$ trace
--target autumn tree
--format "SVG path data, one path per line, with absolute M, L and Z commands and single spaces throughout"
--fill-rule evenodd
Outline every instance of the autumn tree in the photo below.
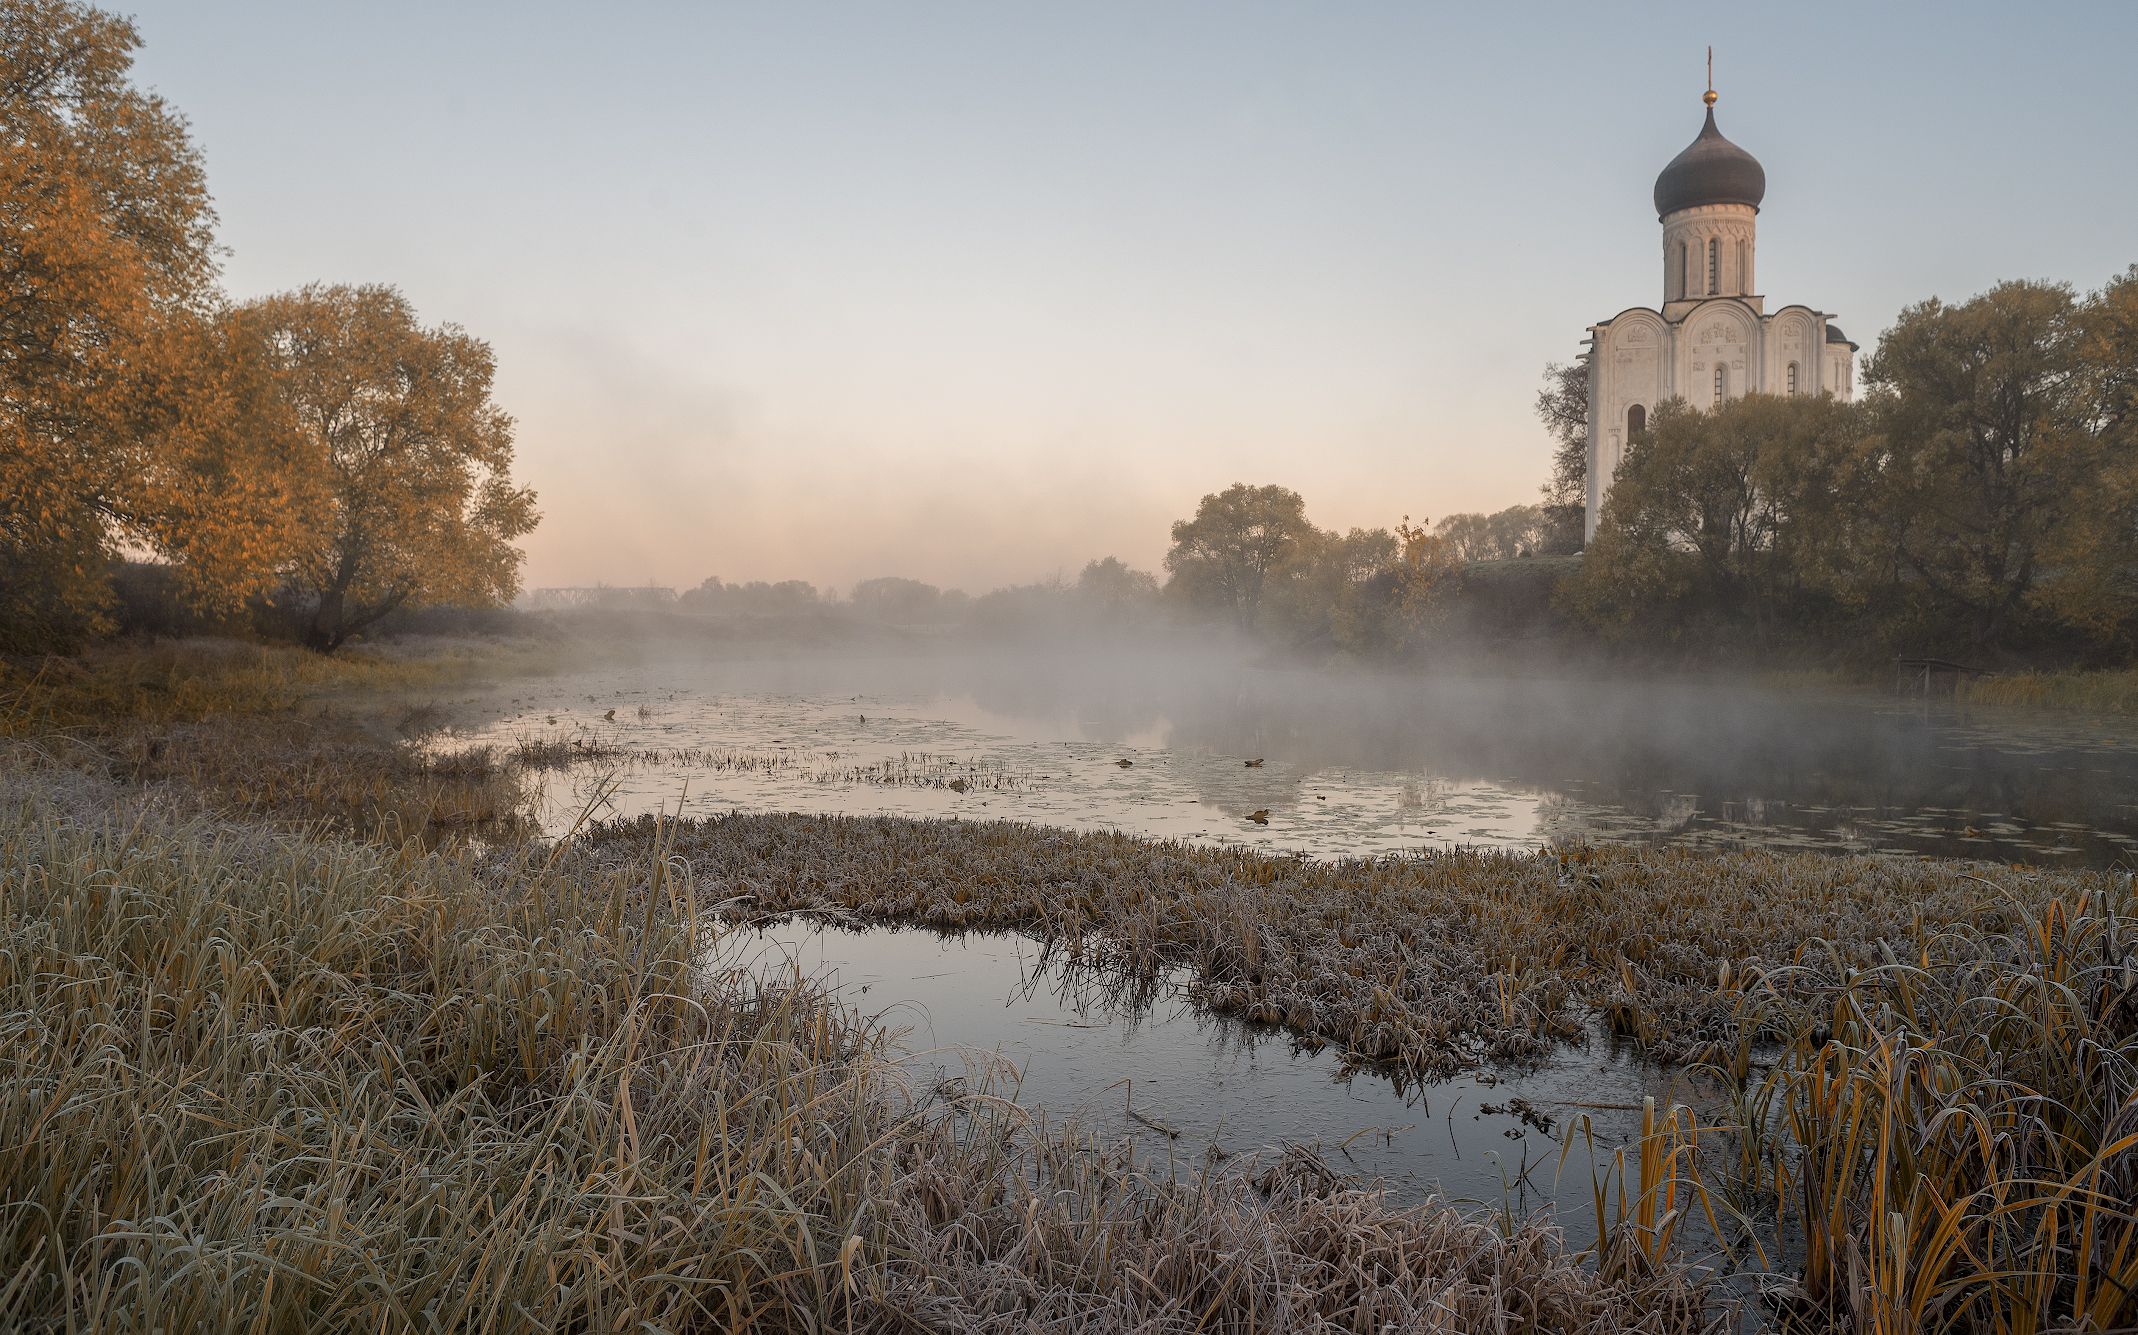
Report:
M 1273 578 L 1318 534 L 1306 516 L 1301 495 L 1277 485 L 1254 487 L 1237 482 L 1223 492 L 1204 495 L 1193 518 L 1175 522 L 1165 564 L 1170 576 L 1167 592 L 1191 606 L 1222 614 L 1243 630 L 1254 629 Z
M 323 459 L 325 501 L 318 530 L 306 551 L 289 566 L 287 594 L 308 646 L 329 652 L 400 606 L 446 601 L 481 605 L 509 600 L 516 593 L 522 554 L 512 543 L 537 523 L 533 493 L 512 483 L 513 422 L 490 398 L 494 368 L 490 347 L 455 326 L 422 327 L 406 298 L 388 286 L 314 286 L 259 302 L 247 313 L 262 322 L 296 427 Z
M 213 300 L 212 216 L 202 167 L 180 116 L 128 80 L 138 35 L 125 19 L 64 0 L 7 0 L 0 4 L 0 629 L 0 638 L 13 648 L 38 648 L 72 639 L 93 626 L 104 595 L 103 568 L 116 538 L 114 524 L 149 519 L 133 437 L 136 370 L 159 322 L 189 319 Z
M 1414 640 L 1445 605 L 1445 591 L 1456 581 L 1461 562 L 1450 541 L 1430 531 L 1423 517 L 1414 525 L 1406 515 L 1394 530 L 1396 549 L 1392 567 L 1393 601 L 1401 642 L 1407 644 Z
M 162 319 L 139 345 L 124 422 L 130 472 L 129 506 L 113 510 L 114 531 L 163 557 L 174 569 L 181 595 L 198 611 L 228 612 L 274 592 L 292 563 L 313 546 L 329 511 L 326 458 L 320 443 L 301 429 L 260 311 L 222 308 L 200 315 L 185 313 Z

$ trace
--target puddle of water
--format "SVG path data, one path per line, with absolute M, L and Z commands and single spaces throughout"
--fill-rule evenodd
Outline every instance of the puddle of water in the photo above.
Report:
M 1591 1169 L 1638 1133 L 1644 1097 L 1699 1105 L 1709 1097 L 1689 1075 L 1639 1063 L 1598 1043 L 1560 1050 L 1538 1070 L 1497 1077 L 1483 1073 L 1405 1090 L 1375 1072 L 1348 1073 L 1335 1049 L 1303 1050 L 1285 1033 L 1211 1015 L 1187 1003 L 1180 979 L 1165 980 L 1155 1001 L 1122 1002 L 1116 989 L 1071 978 L 1021 935 L 985 934 L 945 937 L 917 929 L 849 929 L 815 920 L 789 919 L 762 927 L 732 929 L 711 953 L 714 961 L 756 968 L 791 965 L 828 983 L 842 1000 L 906 1033 L 909 1076 L 922 1088 L 998 1061 L 1009 1064 L 994 1086 L 1057 1125 L 1073 1119 L 1086 1133 L 1132 1144 L 1145 1165 L 1191 1172 L 1210 1162 L 1212 1146 L 1228 1156 L 1278 1153 L 1286 1143 L 1312 1147 L 1339 1170 L 1384 1180 L 1394 1200 L 1407 1204 L 1435 1194 L 1479 1208 L 1510 1208 L 1519 1216 L 1548 1207 L 1575 1247 L 1594 1241 Z M 1567 1126 L 1585 1116 L 1593 1129 L 1561 1157 Z
M 1014 820 L 1321 856 L 1365 856 L 1449 845 L 1533 847 L 1560 840 L 1939 854 L 2070 867 L 2128 865 L 2138 848 L 2138 735 L 2095 719 L 2012 720 L 1854 698 L 1772 694 L 1685 684 L 1350 677 L 1241 667 L 923 659 L 907 661 L 665 663 L 516 682 L 457 704 L 445 746 L 576 739 L 624 749 L 621 765 L 577 765 L 539 775 L 543 826 L 567 829 L 584 810 L 603 817 L 662 809 L 704 814 L 739 809 Z

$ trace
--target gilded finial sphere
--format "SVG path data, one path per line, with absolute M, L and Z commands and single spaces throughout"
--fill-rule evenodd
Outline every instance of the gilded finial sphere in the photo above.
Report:
M 1703 95 L 1702 99 L 1705 104 L 1710 107 L 1714 106 L 1718 100 L 1718 93 L 1710 87 Z

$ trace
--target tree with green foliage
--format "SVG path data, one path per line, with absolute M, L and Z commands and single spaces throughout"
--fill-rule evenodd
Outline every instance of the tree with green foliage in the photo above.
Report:
M 1567 596 L 1592 622 L 1622 628 L 1741 621 L 1764 639 L 1782 616 L 1802 607 L 1812 561 L 1847 524 L 1831 503 L 1835 479 L 1861 455 L 1860 415 L 1852 406 L 1826 397 L 1788 398 L 1750 394 L 1703 413 L 1676 399 L 1659 405 L 1646 430 L 1633 438 L 1613 482 L 1596 534 Z
M 2104 402 L 2121 382 L 2114 352 L 2088 366 L 2089 310 L 2066 285 L 2010 281 L 1957 306 L 1931 299 L 1904 310 L 1864 368 L 1880 466 L 1875 512 L 1915 602 L 1933 625 L 1947 625 L 1978 649 L 2020 633 L 2033 621 L 2096 621 L 2115 600 L 2110 586 L 2131 573 L 2086 536 L 2118 508 L 2112 480 L 2120 472 Z M 2095 333 L 2095 347 L 2113 348 L 2113 334 Z
M 2058 532 L 2048 554 L 2053 569 L 2089 568 L 2090 578 L 2049 581 L 2043 600 L 2061 620 L 2104 640 L 2116 639 L 2127 652 L 2138 633 L 2138 266 L 2133 266 L 2086 302 L 2081 309 L 2078 360 L 2091 406 L 2099 465 L 2088 500 Z
M 1550 478 L 1542 487 L 1544 532 L 1539 541 L 1540 554 L 1571 554 L 1582 550 L 1586 515 L 1587 462 L 1587 435 L 1590 380 L 1589 366 L 1585 357 L 1567 364 L 1547 363 L 1535 405 L 1535 411 L 1554 443 Z
M 1555 538 L 1555 526 L 1561 521 L 1549 505 L 1520 505 L 1489 514 L 1463 512 L 1444 516 L 1434 527 L 1434 532 L 1450 542 L 1457 558 L 1464 561 L 1499 561 L 1543 554 Z
M 1386 638 L 1384 622 L 1389 596 L 1386 577 L 1397 561 L 1398 542 L 1390 530 L 1353 528 L 1346 533 L 1315 530 L 1301 537 L 1266 587 L 1261 622 L 1265 631 L 1296 646 L 1323 645 L 1361 654 L 1382 646 Z
M 1170 576 L 1166 591 L 1189 606 L 1221 615 L 1245 632 L 1256 628 L 1271 584 L 1293 569 L 1303 546 L 1314 542 L 1319 534 L 1307 518 L 1300 494 L 1276 485 L 1253 487 L 1237 482 L 1223 492 L 1204 495 L 1193 518 L 1175 522 L 1165 564 Z
M 869 620 L 892 625 L 932 624 L 943 619 L 945 591 L 922 581 L 900 576 L 882 576 L 859 581 L 852 590 L 849 601 L 855 613 Z
M 1079 574 L 1075 587 L 1077 598 L 1102 620 L 1119 622 L 1145 619 L 1155 606 L 1159 595 L 1159 585 L 1151 573 L 1135 569 L 1113 556 L 1088 561 Z

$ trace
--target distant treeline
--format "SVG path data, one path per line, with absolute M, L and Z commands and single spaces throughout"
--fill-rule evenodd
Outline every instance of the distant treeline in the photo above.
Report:
M 424 328 L 402 295 L 387 286 L 316 286 L 239 305 L 221 291 L 206 171 L 179 113 L 129 81 L 137 34 L 127 19 L 66 0 L 0 0 L 0 653 L 65 649 L 113 627 L 124 596 L 141 605 L 166 596 L 165 620 L 241 622 L 328 650 L 398 610 L 427 602 L 498 603 L 515 593 L 521 556 L 512 543 L 536 524 L 533 495 L 511 482 L 513 423 L 491 400 L 492 351 L 454 326 Z M 126 559 L 146 556 L 158 567 L 122 588 Z
M 1322 530 L 1309 521 L 1301 495 L 1283 487 L 1236 485 L 1203 498 L 1194 516 L 1175 523 L 1164 579 L 1108 556 L 1089 561 L 1077 575 L 1000 588 L 977 596 L 900 576 L 861 580 L 844 598 L 801 581 L 730 583 L 716 577 L 679 594 L 632 589 L 574 591 L 570 602 L 611 608 L 663 606 L 680 613 L 744 617 L 832 617 L 893 627 L 963 631 L 1008 638 L 1144 633 L 1160 627 L 1233 631 L 1291 649 L 1385 656 L 1416 650 L 1446 620 L 1443 605 L 1462 578 L 1464 559 L 1528 558 L 1538 522 L 1536 507 L 1520 507 L 1492 516 L 1456 516 L 1433 531 L 1404 520 L 1393 529 Z
M 1315 527 L 1298 492 L 1235 483 L 1174 525 L 1163 581 L 1106 557 L 1079 576 L 970 597 L 901 578 L 864 581 L 845 606 L 868 620 L 1036 631 L 1059 626 L 1219 625 L 1288 648 L 1397 659 L 1484 645 L 1518 653 L 1605 652 L 1662 660 L 1743 658 L 1865 662 L 1900 652 L 2006 662 L 2130 662 L 2138 642 L 2138 267 L 2088 295 L 2057 284 L 2012 281 L 1956 306 L 1932 299 L 1906 309 L 1864 365 L 1861 400 L 1750 395 L 1702 410 L 1679 400 L 1661 404 L 1628 448 L 1586 553 L 1579 542 L 1586 453 L 1586 367 L 1549 366 L 1537 409 L 1558 444 L 1539 504 L 1340 533 Z M 714 581 L 682 598 L 682 606 L 765 613 L 830 604 L 806 584 L 727 586 Z

